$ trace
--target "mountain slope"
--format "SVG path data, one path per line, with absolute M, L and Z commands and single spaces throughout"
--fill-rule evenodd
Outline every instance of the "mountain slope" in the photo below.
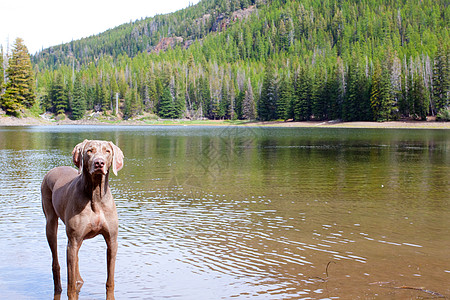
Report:
M 142 52 L 150 52 L 165 38 L 179 37 L 190 44 L 195 40 L 201 39 L 211 32 L 223 30 L 225 22 L 229 22 L 229 17 L 235 19 L 242 15 L 238 10 L 247 10 L 248 6 L 255 5 L 255 0 L 246 0 L 232 1 L 233 5 L 224 5 L 225 1 L 217 1 L 203 0 L 197 4 L 170 14 L 143 19 L 128 23 L 106 31 L 97 35 L 46 49 L 36 54 L 33 58 L 33 62 L 41 65 L 64 64 L 70 63 L 70 58 L 74 56 L 80 63 L 87 63 L 104 55 L 115 57 L 123 53 L 132 58 Z
M 258 119 L 291 118 L 298 120 L 321 119 L 368 120 L 387 120 L 403 117 L 423 118 L 428 114 L 435 114 L 448 108 L 449 21 L 450 9 L 445 0 L 362 1 L 351 0 L 321 1 L 317 0 L 293 1 L 274 0 L 262 2 L 243 0 L 203 0 L 197 4 L 178 12 L 125 24 L 98 35 L 44 50 L 32 58 L 37 74 L 39 95 L 43 109 L 54 111 L 54 107 L 58 74 L 63 74 L 67 113 L 71 112 L 74 76 L 81 77 L 87 109 L 109 110 L 117 94 L 124 101 L 120 112 L 129 118 L 144 110 L 156 113 L 163 117 L 245 118 L 244 108 L 256 107 Z

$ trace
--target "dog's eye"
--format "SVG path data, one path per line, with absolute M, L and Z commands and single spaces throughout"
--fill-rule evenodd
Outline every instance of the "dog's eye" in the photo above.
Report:
M 91 154 L 92 153 L 92 149 L 88 149 L 86 152 L 86 153 Z
M 110 154 L 111 152 L 111 151 L 107 149 L 106 152 L 106 153 Z

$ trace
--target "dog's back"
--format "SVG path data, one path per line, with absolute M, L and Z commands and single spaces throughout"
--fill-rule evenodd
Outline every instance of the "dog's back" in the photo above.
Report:
M 65 217 L 61 215 L 54 209 L 57 207 L 61 207 L 63 212 L 66 203 L 59 203 L 68 197 L 58 197 L 57 194 L 63 194 L 68 187 L 78 175 L 77 170 L 71 167 L 65 166 L 60 166 L 62 167 L 57 167 L 49 171 L 45 176 L 41 185 L 42 202 L 44 213 L 47 216 L 55 214 L 61 218 Z M 54 198 L 58 203 L 53 203 Z

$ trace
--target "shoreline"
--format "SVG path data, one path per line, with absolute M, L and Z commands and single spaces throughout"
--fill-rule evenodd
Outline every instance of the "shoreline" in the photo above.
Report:
M 300 122 L 286 121 L 243 121 L 239 120 L 235 121 L 223 120 L 184 120 L 180 119 L 170 120 L 150 120 L 145 118 L 132 120 L 124 120 L 116 119 L 108 120 L 103 118 L 93 119 L 72 120 L 68 119 L 57 121 L 40 118 L 28 117 L 19 118 L 8 116 L 0 116 L 0 127 L 23 126 L 47 126 L 70 125 L 91 125 L 124 126 L 168 126 L 172 125 L 193 126 L 245 126 L 268 127 L 310 128 L 316 127 L 329 128 L 374 128 L 415 129 L 450 129 L 450 122 L 422 121 L 405 120 L 401 121 L 375 122 L 364 122 L 360 121 L 354 122 L 326 121 L 304 121 Z

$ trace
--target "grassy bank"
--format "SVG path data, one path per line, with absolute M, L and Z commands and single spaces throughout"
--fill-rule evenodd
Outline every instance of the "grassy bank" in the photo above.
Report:
M 71 120 L 67 118 L 60 120 L 38 117 L 26 116 L 28 117 L 18 118 L 4 115 L 0 115 L 0 126 L 40 126 L 63 125 L 127 125 L 149 126 L 154 125 L 172 125 L 195 126 L 253 126 L 276 127 L 313 127 L 336 128 L 401 128 L 446 129 L 450 129 L 450 122 L 437 122 L 433 120 L 425 121 L 414 121 L 410 120 L 404 121 L 378 122 L 350 122 L 328 121 L 324 122 L 316 121 L 292 122 L 276 121 L 265 122 L 236 120 L 193 120 L 179 119 L 169 120 L 159 119 L 147 116 L 140 117 L 130 120 L 124 120 L 111 116 L 87 117 L 81 120 Z

